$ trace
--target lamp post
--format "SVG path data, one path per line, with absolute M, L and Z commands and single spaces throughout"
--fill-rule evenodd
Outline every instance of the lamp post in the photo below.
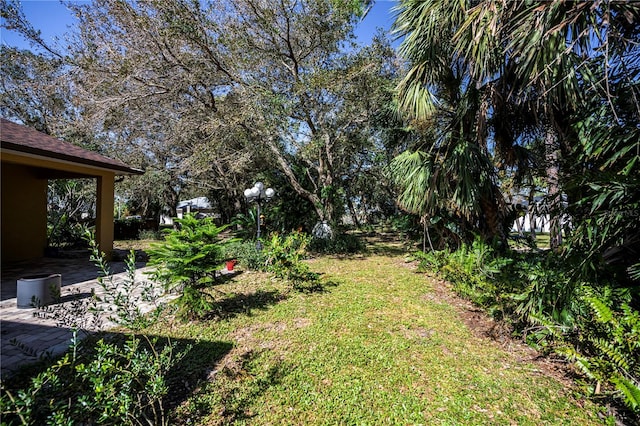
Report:
M 260 238 L 261 233 L 260 226 L 260 214 L 261 206 L 262 202 L 268 201 L 275 195 L 275 191 L 271 188 L 264 188 L 263 182 L 256 182 L 252 188 L 248 188 L 244 190 L 244 195 L 248 202 L 256 202 L 257 206 L 257 241 L 256 246 L 260 251 L 261 247 Z

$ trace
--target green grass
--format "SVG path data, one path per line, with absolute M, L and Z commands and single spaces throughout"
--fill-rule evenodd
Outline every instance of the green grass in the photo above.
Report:
M 550 246 L 550 237 L 549 233 L 537 233 L 536 236 L 536 243 L 538 248 L 548 249 Z
M 385 252 L 378 247 L 377 254 L 344 258 L 324 257 L 311 261 L 312 270 L 322 272 L 326 285 L 324 291 L 306 294 L 291 291 L 285 284 L 269 279 L 267 275 L 246 272 L 220 287 L 231 299 L 217 320 L 186 324 L 166 322 L 151 332 L 199 343 L 207 342 L 229 348 L 224 353 L 200 351 L 188 354 L 183 364 L 190 366 L 188 372 L 180 372 L 181 387 L 174 387 L 173 423 L 180 424 L 410 424 L 510 424 L 527 425 L 552 424 L 599 424 L 595 406 L 585 401 L 576 401 L 565 384 L 540 372 L 537 366 L 527 362 L 490 339 L 476 336 L 466 327 L 457 310 L 434 292 L 428 277 L 417 273 L 405 263 L 399 250 Z
M 550 237 L 549 233 L 538 232 L 535 239 L 536 243 L 536 247 L 539 249 L 550 249 Z M 522 240 L 517 240 L 512 238 L 517 238 L 517 233 L 512 233 L 510 237 L 513 239 L 509 241 L 512 249 L 522 249 L 527 248 L 527 244 Z M 529 235 L 529 233 L 525 233 L 525 235 Z

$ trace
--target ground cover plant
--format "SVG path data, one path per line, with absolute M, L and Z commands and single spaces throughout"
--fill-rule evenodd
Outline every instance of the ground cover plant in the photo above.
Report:
M 583 392 L 604 404 L 612 404 L 619 418 L 632 421 L 640 415 L 640 314 L 635 306 L 638 296 L 634 289 L 616 281 L 614 274 L 592 277 L 592 281 L 587 281 L 576 273 L 578 260 L 560 257 L 551 251 L 499 252 L 479 238 L 453 252 L 439 251 L 418 254 L 421 269 L 433 272 L 451 282 L 454 290 L 508 326 L 510 331 L 520 336 L 530 345 L 548 354 L 559 354 L 572 363 L 582 376 L 579 381 Z
M 499 324 L 453 295 L 445 282 L 417 273 L 415 262 L 409 262 L 403 241 L 391 245 L 392 238 L 368 240 L 366 251 L 358 255 L 322 256 L 304 260 L 305 235 L 296 233 L 288 236 L 274 235 L 265 245 L 265 259 L 271 258 L 278 269 L 261 271 L 239 270 L 231 280 L 216 285 L 217 316 L 184 322 L 171 315 L 159 317 L 151 326 L 140 321 L 127 322 L 136 326 L 136 334 L 112 334 L 87 350 L 78 347 L 34 379 L 14 400 L 3 398 L 3 414 L 13 409 L 21 418 L 16 424 L 63 424 L 71 418 L 110 424 L 136 424 L 150 420 L 152 424 L 501 424 L 602 424 L 598 406 L 577 396 L 571 381 L 551 367 L 555 364 L 538 360 L 538 353 L 507 338 L 501 343 L 486 336 Z M 313 287 L 302 287 L 286 273 L 275 273 L 291 262 L 305 265 L 292 268 L 296 276 L 300 271 L 314 274 Z M 488 248 L 471 249 L 492 265 Z M 83 394 L 76 405 L 65 405 L 66 397 Z M 496 275 L 500 265 L 486 269 Z
M 387 245 L 370 245 L 367 254 L 337 257 L 323 256 L 306 261 L 311 270 L 322 275 L 323 287 L 312 293 L 295 291 L 290 282 L 261 271 L 244 271 L 217 289 L 226 294 L 226 314 L 214 321 L 177 322 L 168 320 L 149 329 L 149 333 L 179 339 L 226 343 L 232 348 L 221 358 L 204 354 L 190 363 L 190 368 L 199 374 L 189 375 L 185 387 L 186 397 L 175 400 L 171 421 L 176 424 L 416 424 L 420 423 L 469 424 L 600 424 L 596 406 L 588 401 L 574 399 L 571 382 L 554 375 L 536 361 L 536 352 L 511 343 L 504 346 L 472 330 L 464 323 L 459 299 L 454 298 L 442 284 L 416 272 L 400 245 L 389 250 Z

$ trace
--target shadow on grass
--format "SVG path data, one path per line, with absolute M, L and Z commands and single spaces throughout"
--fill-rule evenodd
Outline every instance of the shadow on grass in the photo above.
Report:
M 279 384 L 288 373 L 289 369 L 281 360 L 269 361 L 267 368 L 256 370 L 255 365 L 263 364 L 260 358 L 270 356 L 269 349 L 260 349 L 258 350 L 249 350 L 241 354 L 228 364 L 222 367 L 214 376 L 217 383 L 212 385 L 219 394 L 222 409 L 220 414 L 224 419 L 224 424 L 229 424 L 245 420 L 250 420 L 262 414 L 251 409 L 254 402 L 270 388 Z M 215 391 L 210 387 L 209 391 Z
M 242 293 L 229 296 L 216 301 L 217 312 L 212 316 L 228 319 L 241 314 L 251 316 L 253 310 L 265 310 L 269 307 L 287 298 L 287 296 L 279 291 L 275 290 L 269 291 L 259 290 L 255 292 L 246 294 Z
M 138 419 L 144 419 L 150 424 L 165 424 L 162 420 L 170 409 L 177 406 L 189 398 L 207 376 L 233 348 L 232 342 L 188 339 L 172 339 L 164 337 L 107 332 L 90 335 L 61 356 L 40 361 L 21 369 L 8 379 L 3 378 L 1 395 L 3 406 L 3 425 L 34 424 L 46 424 L 50 418 L 63 416 L 71 422 L 90 424 L 101 422 L 116 424 L 122 420 L 122 413 L 114 410 L 111 398 L 116 395 L 120 398 L 130 398 L 132 402 L 128 415 Z M 149 394 L 163 388 L 148 383 L 155 383 L 157 373 L 167 386 L 167 393 L 161 400 Z M 147 367 L 160 369 L 149 378 Z
M 233 347 L 232 342 L 216 341 L 195 341 L 187 339 L 178 339 L 180 340 L 162 338 L 160 342 L 168 345 L 171 340 L 175 345 L 174 350 L 178 353 L 182 354 L 180 361 L 173 366 L 167 375 L 168 393 L 165 399 L 166 408 L 172 409 L 178 406 L 189 398 L 196 390 L 201 382 L 207 379 L 208 374 L 213 371 L 222 359 L 230 352 Z
M 336 287 L 340 284 L 338 281 L 330 280 L 324 280 L 318 281 L 313 280 L 309 281 L 296 283 L 293 285 L 293 289 L 298 292 L 306 294 L 323 293 L 328 292 L 330 288 Z

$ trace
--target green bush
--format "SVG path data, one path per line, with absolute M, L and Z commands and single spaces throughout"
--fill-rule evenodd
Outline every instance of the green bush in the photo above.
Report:
M 521 335 L 532 347 L 563 355 L 581 370 L 590 384 L 589 392 L 597 397 L 607 396 L 623 403 L 629 410 L 637 415 L 640 411 L 640 312 L 632 307 L 632 298 L 629 290 L 614 287 L 612 283 L 598 276 L 598 288 L 576 279 L 574 261 L 559 258 L 554 252 L 507 253 L 503 254 L 477 239 L 470 245 L 462 245 L 459 250 L 451 252 L 447 250 L 416 254 L 420 270 L 435 272 L 450 282 L 457 293 L 484 308 L 491 314 L 513 325 L 516 334 Z
M 496 279 L 504 274 L 511 263 L 511 259 L 498 255 L 494 249 L 480 238 L 476 238 L 471 245 L 463 244 L 460 249 L 453 252 L 447 250 L 437 251 L 426 254 L 419 255 L 419 269 L 436 272 L 452 283 L 455 291 L 464 297 L 483 307 L 497 311 L 502 311 L 497 304 L 499 293 L 503 290 Z
M 119 343 L 99 339 L 92 350 L 81 351 L 76 339 L 67 354 L 43 372 L 32 378 L 27 385 L 19 389 L 3 389 L 0 398 L 0 407 L 3 414 L 3 425 L 45 425 L 99 424 L 128 425 L 151 424 L 167 424 L 163 406 L 163 398 L 169 393 L 165 378 L 168 372 L 181 357 L 173 354 L 174 345 L 156 346 L 157 342 L 143 340 L 132 335 L 127 340 Z
M 306 250 L 311 238 L 307 234 L 300 232 L 293 232 L 284 237 L 277 233 L 272 234 L 271 238 L 265 242 L 264 248 L 265 256 L 265 264 L 268 271 L 273 273 L 277 277 L 286 280 L 292 284 L 294 289 L 303 291 L 314 290 L 320 287 L 319 274 L 311 271 L 309 265 L 303 262 L 307 255 Z
M 162 234 L 160 232 L 152 230 L 146 229 L 145 230 L 141 230 L 138 235 L 138 239 L 143 240 L 158 240 L 162 238 Z
M 316 253 L 331 254 L 352 254 L 362 252 L 364 249 L 364 244 L 361 239 L 354 235 L 347 233 L 337 233 L 331 238 L 321 238 L 313 237 L 309 244 L 309 250 Z
M 256 236 L 257 228 L 257 209 L 253 208 L 248 210 L 247 214 L 238 213 L 234 218 L 231 223 L 234 228 L 233 232 L 236 237 L 245 240 L 254 240 Z
M 110 424 L 115 425 L 168 424 L 163 402 L 168 393 L 167 374 L 186 353 L 188 349 L 176 352 L 174 344 L 139 337 L 133 333 L 153 323 L 160 310 L 145 315 L 140 308 L 141 302 L 154 302 L 158 295 L 152 287 L 135 280 L 135 258 L 132 252 L 126 261 L 127 277 L 117 283 L 110 274 L 109 267 L 90 232 L 86 236 L 92 251 L 91 258 L 99 270 L 98 282 L 103 291 L 103 295 L 50 306 L 42 307 L 38 315 L 53 318 L 59 326 L 68 327 L 74 330 L 71 346 L 65 355 L 35 376 L 26 377 L 33 369 L 3 381 L 0 402 L 3 425 L 41 425 Z M 80 343 L 79 332 L 100 326 L 102 314 L 109 314 L 109 319 L 128 330 L 125 335 L 117 335 L 98 339 L 98 335 L 92 334 Z
M 177 220 L 177 229 L 169 230 L 163 242 L 152 244 L 148 252 L 150 257 L 149 266 L 155 266 L 155 270 L 151 274 L 152 278 L 163 284 L 167 290 L 179 291 L 180 295 L 176 300 L 180 316 L 187 319 L 196 318 L 203 318 L 215 308 L 214 299 L 207 290 L 218 283 L 218 276 L 225 258 L 224 246 L 231 241 L 224 241 L 220 235 L 225 227 L 216 226 L 211 218 L 196 219 L 192 216 L 188 216 Z
M 582 317 L 578 318 L 576 329 L 562 340 L 556 351 L 575 364 L 586 375 L 589 385 L 588 392 L 597 397 L 608 396 L 622 400 L 629 409 L 637 415 L 640 414 L 640 312 L 629 305 L 630 298 L 628 291 L 612 289 L 608 287 L 598 291 L 592 287 L 584 287 L 581 299 L 588 308 Z
M 259 249 L 258 248 L 255 241 L 240 241 L 234 240 L 225 246 L 224 255 L 225 259 L 236 259 L 240 266 L 249 270 L 262 271 L 266 271 L 266 265 L 265 252 Z
M 129 218 L 118 219 L 114 220 L 114 238 L 117 240 L 129 240 L 138 239 L 143 223 L 142 219 L 134 217 Z

